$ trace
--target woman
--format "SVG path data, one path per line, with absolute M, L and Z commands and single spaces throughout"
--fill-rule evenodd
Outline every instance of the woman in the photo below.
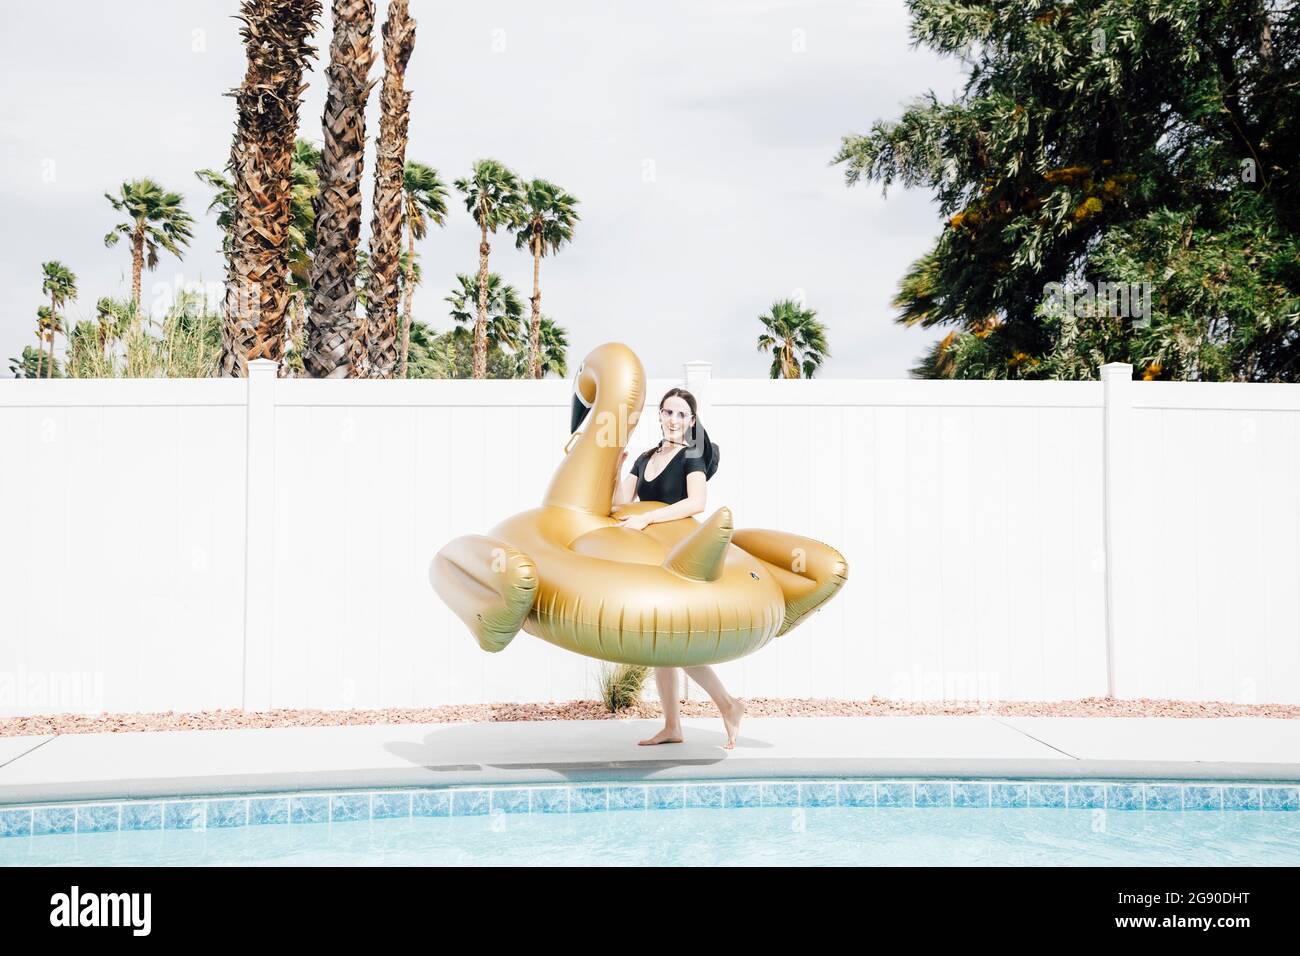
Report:
M 664 395 L 659 404 L 659 420 L 662 432 L 661 442 L 638 457 L 629 475 L 617 480 L 612 504 L 621 505 L 636 500 L 662 502 L 664 507 L 620 517 L 621 527 L 642 530 L 651 523 L 680 519 L 704 511 L 706 502 L 706 482 L 718 467 L 718 446 L 712 444 L 702 426 L 697 423 L 695 397 L 683 388 L 672 388 Z M 726 749 L 734 749 L 740 722 L 746 708 L 744 702 L 729 695 L 712 667 L 704 665 L 683 668 L 687 675 L 707 691 L 721 713 L 727 736 Z M 652 737 L 639 741 L 640 746 L 682 742 L 677 667 L 654 667 L 655 678 L 665 717 L 665 727 Z M 619 472 L 628 453 L 624 449 L 619 464 Z

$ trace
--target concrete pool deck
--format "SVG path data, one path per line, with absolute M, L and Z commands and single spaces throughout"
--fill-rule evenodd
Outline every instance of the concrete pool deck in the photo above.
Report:
M 754 776 L 854 776 L 1166 779 L 1300 781 L 1300 720 L 1264 718 L 1084 718 L 984 716 L 746 718 L 735 751 L 723 750 L 724 737 L 718 718 L 684 718 L 685 743 L 642 747 L 636 742 L 659 729 L 659 721 L 633 719 L 329 726 L 0 737 L 0 804 L 207 795 L 261 791 L 601 781 L 652 781 L 744 778 Z

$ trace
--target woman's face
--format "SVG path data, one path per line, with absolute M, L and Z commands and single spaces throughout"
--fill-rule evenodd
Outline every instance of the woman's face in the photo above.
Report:
M 664 437 L 670 440 L 684 443 L 686 434 L 694 421 L 689 405 L 681 396 L 673 395 L 666 399 L 663 403 L 660 410 L 660 421 Z

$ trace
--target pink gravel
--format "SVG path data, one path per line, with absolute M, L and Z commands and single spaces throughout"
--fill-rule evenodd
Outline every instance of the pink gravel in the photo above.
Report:
M 194 712 L 64 714 L 0 718 L 0 737 L 85 733 L 387 724 L 632 719 L 656 719 L 662 715 L 658 702 L 643 703 L 612 713 L 595 700 L 562 702 L 450 705 L 428 708 L 394 708 L 329 710 L 284 708 L 261 711 L 223 709 Z M 1131 699 L 1092 697 L 1066 701 L 981 702 L 977 701 L 924 702 L 895 701 L 874 696 L 868 700 L 744 698 L 749 717 L 977 715 L 1076 717 L 1261 717 L 1300 720 L 1300 705 L 1226 703 L 1139 698 Z M 718 716 L 712 702 L 692 700 L 682 703 L 682 715 L 692 717 Z

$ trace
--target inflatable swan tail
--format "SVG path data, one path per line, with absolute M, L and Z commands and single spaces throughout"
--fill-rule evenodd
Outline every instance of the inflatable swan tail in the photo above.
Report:
M 779 637 L 792 629 L 806 617 L 818 609 L 839 591 L 847 580 L 848 566 L 842 555 L 834 548 L 817 540 L 785 532 L 766 529 L 743 529 L 734 531 L 731 542 L 764 564 L 783 592 L 786 606 L 784 620 L 775 637 Z
M 519 631 L 533 606 L 539 580 L 535 563 L 529 556 L 500 540 L 482 535 L 467 535 L 455 539 L 438 551 L 429 567 L 429 579 L 435 591 L 469 628 L 484 651 L 497 652 L 505 648 Z

